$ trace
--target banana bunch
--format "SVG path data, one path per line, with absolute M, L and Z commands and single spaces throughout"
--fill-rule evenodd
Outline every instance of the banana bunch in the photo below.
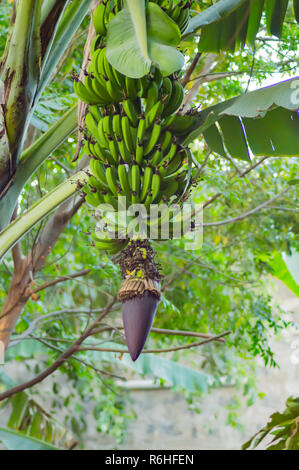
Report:
M 180 29 L 181 33 L 184 33 L 187 28 L 189 24 L 190 18 L 190 8 L 193 2 L 189 0 L 150 0 L 159 5 L 161 9 L 165 11 L 170 18 L 175 21 Z
M 108 61 L 106 56 L 105 39 L 108 21 L 122 8 L 121 0 L 99 4 L 94 13 L 93 20 L 97 35 L 92 44 L 90 54 L 90 62 L 83 81 L 74 75 L 74 91 L 80 99 L 89 105 L 85 120 L 83 152 L 90 157 L 88 181 L 83 190 L 83 195 L 87 203 L 95 207 L 101 204 L 109 204 L 117 212 L 119 208 L 119 196 L 125 196 L 127 208 L 132 204 L 143 204 L 149 212 L 151 204 L 183 202 L 193 183 L 190 177 L 190 150 L 183 144 L 184 138 L 197 126 L 199 115 L 195 110 L 182 115 L 182 105 L 184 97 L 184 90 L 176 74 L 163 77 L 158 66 L 152 66 L 149 74 L 139 79 L 130 78 L 118 72 Z M 189 12 L 189 3 L 183 0 L 175 5 L 173 0 L 164 0 L 157 2 L 182 28 L 187 21 L 181 18 L 183 13 Z M 116 253 L 125 247 L 126 240 L 104 239 L 96 237 L 95 246 L 110 253 Z

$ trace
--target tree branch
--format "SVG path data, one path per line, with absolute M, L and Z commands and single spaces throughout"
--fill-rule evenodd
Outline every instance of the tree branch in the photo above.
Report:
M 47 288 L 55 285 L 59 283 L 64 282 L 68 280 L 76 279 L 78 277 L 84 276 L 88 275 L 91 271 L 91 269 L 87 269 L 89 270 L 84 270 L 80 272 L 60 277 L 61 278 L 54 279 L 43 284 L 34 289 L 30 289 L 30 295 L 35 294 Z
M 229 224 L 242 220 L 257 213 L 258 212 L 263 209 L 270 205 L 288 191 L 289 191 L 290 187 L 287 187 L 282 191 L 272 198 L 262 204 L 251 210 L 245 213 L 233 218 L 224 220 L 222 221 L 207 223 L 202 224 L 203 227 L 217 226 Z
M 110 311 L 116 301 L 116 296 L 107 306 L 96 321 L 65 351 L 61 355 L 52 365 L 32 379 L 24 383 L 14 387 L 6 391 L 0 395 L 0 402 L 7 398 L 8 398 L 41 382 L 54 372 L 70 357 L 77 351 L 79 347 L 84 341 L 88 337 L 93 334 L 93 331 L 97 325 L 101 322 Z
M 182 330 L 178 330 L 164 329 L 151 327 L 151 333 L 154 333 L 166 335 L 180 336 L 193 337 L 207 338 L 208 339 L 213 337 L 214 336 L 208 334 Z M 114 330 L 118 331 L 120 330 L 124 330 L 124 326 L 106 326 L 108 327 L 104 327 L 97 329 L 99 330 L 94 330 L 93 334 L 95 335 L 104 331 L 109 331 Z M 220 342 L 223 343 L 226 341 L 221 338 L 216 340 Z
M 213 341 L 216 341 L 225 336 L 231 334 L 231 331 L 228 331 L 221 334 L 206 339 L 202 341 L 176 347 L 164 349 L 147 349 L 142 351 L 142 354 L 155 353 L 160 353 L 173 352 L 181 350 L 189 349 L 194 347 L 198 347 L 209 343 Z M 101 348 L 93 347 L 82 347 L 77 350 L 79 352 L 88 351 L 111 352 L 128 354 L 129 352 L 128 350 L 118 349 Z M 0 402 L 1 400 L 1 394 L 0 396 Z
M 190 66 L 186 72 L 184 77 L 183 78 L 181 83 L 184 88 L 186 85 L 190 80 L 192 74 L 197 66 L 202 54 L 201 52 L 197 52 Z

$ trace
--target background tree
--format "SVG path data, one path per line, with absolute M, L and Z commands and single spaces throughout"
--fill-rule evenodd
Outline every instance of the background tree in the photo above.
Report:
M 86 398 L 93 402 L 99 430 L 122 438 L 127 418 L 124 410 L 126 395 L 122 392 L 121 400 L 115 393 L 115 376 L 123 377 L 128 369 L 141 374 L 148 373 L 182 388 L 193 403 L 210 388 L 220 386 L 225 381 L 247 391 L 248 403 L 254 402 L 257 393 L 254 380 L 255 356 L 263 356 L 266 365 L 277 366 L 268 342 L 269 337 L 288 325 L 281 311 L 273 308 L 263 280 L 267 273 L 281 273 L 281 252 L 289 253 L 298 249 L 298 211 L 297 174 L 298 152 L 298 104 L 290 103 L 290 83 L 248 95 L 249 90 L 270 79 L 276 82 L 282 77 L 293 76 L 299 61 L 296 54 L 298 3 L 276 2 L 276 9 L 265 8 L 265 15 L 254 24 L 241 19 L 254 17 L 259 2 L 221 0 L 212 6 L 207 2 L 196 2 L 193 7 L 201 12 L 192 19 L 182 46 L 188 53 L 183 82 L 187 89 L 186 103 L 198 105 L 203 109 L 215 105 L 213 119 L 208 111 L 203 111 L 201 128 L 191 137 L 204 135 L 193 146 L 200 186 L 194 191 L 193 199 L 204 204 L 205 229 L 203 249 L 198 253 L 185 252 L 181 241 L 154 244 L 164 273 L 163 296 L 154 327 L 161 329 L 187 330 L 192 336 L 153 331 L 148 348 L 152 350 L 174 349 L 167 359 L 146 352 L 134 366 L 124 354 L 119 307 L 115 297 L 119 286 L 110 280 L 120 278 L 118 269 L 110 258 L 91 249 L 87 233 L 94 223 L 92 210 L 76 194 L 75 179 L 80 179 L 88 160 L 81 158 L 78 167 L 71 161 L 76 150 L 77 112 L 81 121 L 83 113 L 82 103 L 77 107 L 70 77 L 71 70 L 86 63 L 93 30 L 89 25 L 88 9 L 98 2 L 38 1 L 19 0 L 13 4 L 1 2 L 1 45 L 3 54 L 1 72 L 5 93 L 1 113 L 2 118 L 1 147 L 0 251 L 2 260 L 0 338 L 8 348 L 5 360 L 28 360 L 28 382 L 17 385 L 1 370 L 3 406 L 11 407 L 12 412 L 7 427 L 55 445 L 63 436 L 66 445 L 70 445 L 69 429 L 79 438 L 84 428 L 84 414 L 80 405 Z M 38 387 L 31 388 L 58 369 L 73 385 L 73 392 L 65 402 L 58 398 L 59 380 L 55 380 L 51 406 L 40 406 L 34 395 L 40 395 Z M 225 346 L 220 339 L 200 348 L 202 369 L 198 371 L 198 354 L 191 346 L 211 338 L 196 338 L 196 335 L 220 335 L 229 331 Z M 236 138 L 236 120 L 241 120 L 248 130 L 247 143 Z M 60 407 L 69 410 L 63 423 L 56 423 L 53 412 Z M 186 368 L 179 363 L 177 349 L 186 348 L 182 353 L 193 369 Z M 296 283 L 288 273 L 288 283 L 298 295 Z M 11 433 L 0 436 L 6 443 L 17 437 Z M 260 115 L 260 108 L 267 113 L 263 119 L 250 119 Z M 237 94 L 242 98 L 232 102 L 225 102 Z M 268 146 L 272 136 L 276 145 Z M 39 359 L 32 367 L 32 357 Z M 252 160 L 248 160 L 248 143 Z

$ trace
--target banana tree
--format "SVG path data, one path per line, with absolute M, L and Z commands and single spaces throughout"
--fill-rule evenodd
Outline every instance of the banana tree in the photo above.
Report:
M 39 255 L 45 259 L 45 253 L 52 245 L 75 210 L 69 209 L 65 217 L 66 205 L 86 181 L 86 172 L 79 172 L 46 195 L 27 211 L 12 220 L 18 199 L 26 183 L 49 156 L 77 127 L 77 107 L 72 108 L 44 134 L 24 150 L 24 141 L 36 106 L 55 72 L 60 60 L 91 5 L 91 0 L 78 2 L 45 0 L 18 0 L 14 4 L 10 31 L 1 64 L 0 77 L 4 84 L 4 102 L 1 107 L 0 184 L 0 258 L 17 245 L 21 238 L 40 221 L 61 206 L 47 222 L 46 231 L 40 238 Z M 199 52 L 212 52 L 233 51 L 247 43 L 253 44 L 261 25 L 262 16 L 265 12 L 267 32 L 280 36 L 286 12 L 298 21 L 298 0 L 290 1 L 222 0 L 198 12 L 197 3 L 135 0 L 126 0 L 112 5 L 111 11 L 105 16 L 106 22 L 97 25 L 100 36 L 107 33 L 107 59 L 110 66 L 128 79 L 140 80 L 151 71 L 153 64 L 159 67 L 163 78 L 174 73 L 178 82 L 182 72 L 184 59 L 181 49 L 196 35 L 200 35 Z M 191 126 L 180 141 L 180 145 L 187 146 L 196 139 L 203 139 L 212 151 L 222 156 L 248 161 L 258 155 L 283 157 L 299 155 L 298 79 L 294 78 L 285 82 L 258 90 L 206 108 L 196 114 Z M 32 274 L 30 263 L 19 259 L 15 248 L 14 256 L 20 269 L 3 311 L 3 318 L 0 322 L 0 338 L 7 346 L 9 337 L 26 301 L 27 290 Z M 196 162 L 188 158 L 189 174 L 196 168 Z M 74 85 L 80 98 L 84 99 L 77 78 Z M 41 258 L 33 270 L 33 276 L 40 268 L 42 264 Z M 15 304 L 11 299 L 20 297 L 20 283 L 22 301 Z M 57 227 L 57 214 L 62 222 L 58 229 L 53 232 L 53 227 Z M 107 87 L 108 93 L 114 95 L 118 91 Z M 88 99 L 94 99 L 94 95 L 89 90 Z M 106 8 L 106 3 L 93 2 L 93 7 L 100 3 Z M 98 96 L 99 103 L 104 102 L 104 97 Z M 181 10 L 188 10 L 188 15 L 183 15 Z M 112 10 L 117 4 L 117 14 Z M 49 232 L 56 234 L 50 239 Z M 11 310 L 14 314 L 6 315 Z

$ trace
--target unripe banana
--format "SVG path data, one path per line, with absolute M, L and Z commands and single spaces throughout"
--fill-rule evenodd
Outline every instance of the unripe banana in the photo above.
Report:
M 148 90 L 149 87 L 151 82 L 147 76 L 144 76 L 138 80 L 138 91 L 137 96 L 140 98 L 146 98 Z
M 161 181 L 161 177 L 159 171 L 160 170 L 155 169 L 153 174 L 151 186 L 152 200 L 151 202 L 154 203 L 158 196 L 160 189 Z
M 140 118 L 137 130 L 137 137 L 136 148 L 139 142 L 143 143 L 145 131 L 146 129 L 145 117 L 143 113 Z
M 152 176 L 153 174 L 153 170 L 152 166 L 149 165 L 145 167 L 143 178 L 142 191 L 140 197 L 141 202 L 144 202 L 145 198 L 146 199 L 148 192 L 151 187 Z
M 93 15 L 93 23 L 97 34 L 101 35 L 102 36 L 106 36 L 107 32 L 106 24 L 105 23 L 106 3 L 100 3 L 95 9 Z
M 163 78 L 162 91 L 162 95 L 164 99 L 164 105 L 166 106 L 170 100 L 172 95 L 172 82 L 170 78 L 169 77 L 165 77 Z
M 167 150 L 168 150 L 172 140 L 172 133 L 169 131 L 163 132 L 162 139 L 160 139 L 161 147 L 163 151 L 163 152 L 167 152 Z
M 126 76 L 125 79 L 125 85 L 126 97 L 130 99 L 135 100 L 137 97 L 138 90 L 137 81 L 132 78 Z
M 184 89 L 180 83 L 181 82 L 175 81 L 174 80 L 171 98 L 167 105 L 164 108 L 162 115 L 164 117 L 168 116 L 175 112 L 181 105 L 183 101 L 184 97 Z
M 126 147 L 124 139 L 122 137 L 118 136 L 117 139 L 117 143 L 120 155 L 121 155 L 122 160 L 126 163 L 130 163 L 132 158 L 130 153 Z
M 118 175 L 122 190 L 127 198 L 131 198 L 131 190 L 128 179 L 126 168 L 125 164 L 120 164 L 118 167 Z
M 158 145 L 156 152 L 155 152 L 150 160 L 151 165 L 155 166 L 159 164 L 163 158 L 164 155 L 163 150 L 161 145 Z
M 184 158 L 184 156 L 179 152 L 178 152 L 166 166 L 165 176 L 171 175 L 171 174 L 175 173 L 182 164 L 182 158 Z
M 107 137 L 108 139 L 108 141 L 109 149 L 113 157 L 115 163 L 118 163 L 119 161 L 118 145 L 110 133 Z
M 94 159 L 91 159 L 90 164 L 90 169 L 91 173 L 101 184 L 101 186 L 107 188 L 108 186 L 106 175 L 102 165 L 100 162 Z
M 106 169 L 106 174 L 105 174 L 108 186 L 111 192 L 114 196 L 117 196 L 118 194 L 118 190 L 117 183 L 114 172 L 111 166 L 108 166 Z
M 97 139 L 98 135 L 98 124 L 91 113 L 88 113 L 85 118 L 85 124 L 87 129 L 93 138 L 93 139 Z
M 144 154 L 145 156 L 149 154 L 153 149 L 157 143 L 159 139 L 161 132 L 161 122 L 160 120 L 156 122 L 152 130 L 152 132 L 149 140 L 145 147 L 144 152 Z
M 85 102 L 85 103 L 94 105 L 99 103 L 99 98 L 95 94 L 88 91 L 84 84 L 78 79 L 75 79 L 73 83 L 74 91 L 75 93 L 81 101 Z
M 103 198 L 105 203 L 111 205 L 117 212 L 118 210 L 118 198 L 115 197 L 108 193 L 106 193 Z
M 95 207 L 98 207 L 103 201 L 103 197 L 102 199 L 98 192 L 94 193 L 90 192 L 91 193 L 86 194 L 85 199 L 86 202 L 91 205 Z
M 126 146 L 128 150 L 131 154 L 134 152 L 135 148 L 135 146 L 133 138 L 131 132 L 131 128 L 128 116 L 122 116 L 121 121 L 122 132 L 123 138 L 125 142 Z
M 144 155 L 144 150 L 142 141 L 138 140 L 138 142 L 136 148 L 136 162 L 140 165 L 142 164 Z
M 145 113 L 147 114 L 157 102 L 159 98 L 159 89 L 157 83 L 154 81 L 152 81 L 148 89 L 147 93 L 146 104 Z
M 138 123 L 138 116 L 135 108 L 132 101 L 129 99 L 122 101 L 123 110 L 128 117 L 130 121 L 134 127 L 137 127 Z
M 164 107 L 163 103 L 160 99 L 150 110 L 151 111 L 146 112 L 145 115 L 146 126 L 147 128 L 151 126 L 152 126 L 153 122 L 159 117 L 160 117 Z
M 140 201 L 140 170 L 139 165 L 135 164 L 134 162 L 131 168 L 131 187 L 133 192 L 132 195 L 132 202 L 135 203 L 139 203 Z

